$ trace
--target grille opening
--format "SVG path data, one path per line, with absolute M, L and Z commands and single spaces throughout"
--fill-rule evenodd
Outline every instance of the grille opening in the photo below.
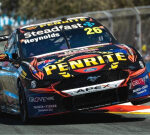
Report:
M 62 80 L 60 83 L 55 86 L 55 89 L 60 91 L 65 90 L 77 88 L 82 87 L 89 86 L 97 84 L 109 82 L 123 79 L 127 78 L 129 74 L 127 73 L 129 72 L 117 70 L 110 71 L 106 70 L 108 71 L 102 71 L 91 73 L 85 74 L 81 74 L 76 76 L 72 78 Z M 96 77 L 98 78 L 94 81 L 89 81 L 91 80 L 87 78 L 90 77 Z
M 114 102 L 126 102 L 128 98 L 128 88 L 126 87 L 122 87 L 120 88 L 109 90 L 108 90 L 97 92 L 85 94 L 77 96 L 65 98 L 63 99 L 63 103 L 64 107 L 68 110 L 76 110 L 86 108 L 90 108 L 96 106 L 105 106 L 109 104 L 111 105 Z

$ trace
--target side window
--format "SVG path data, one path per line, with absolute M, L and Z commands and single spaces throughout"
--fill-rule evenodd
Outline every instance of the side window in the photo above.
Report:
M 8 42 L 7 52 L 8 51 L 9 51 L 14 43 L 15 43 L 15 36 L 16 35 L 12 34 L 9 39 Z
M 16 52 L 15 45 L 13 44 L 9 50 L 10 55 L 11 54 Z
M 8 41 L 7 54 L 8 52 L 9 57 L 12 58 L 12 53 L 17 53 L 19 57 L 19 50 L 17 46 L 17 37 L 15 33 L 13 33 L 10 37 Z

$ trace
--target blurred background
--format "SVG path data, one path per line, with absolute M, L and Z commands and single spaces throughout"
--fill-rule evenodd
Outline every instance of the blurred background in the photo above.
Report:
M 0 0 L 0 35 L 5 34 L 9 34 L 17 27 L 41 21 L 47 19 L 61 18 L 64 16 L 68 17 L 77 16 L 89 16 L 93 17 L 97 19 L 110 30 L 111 33 L 118 39 L 120 43 L 128 44 L 133 46 L 141 52 L 145 61 L 149 64 L 150 58 L 150 4 L 150 0 Z M 3 51 L 3 43 L 0 46 L 0 51 Z

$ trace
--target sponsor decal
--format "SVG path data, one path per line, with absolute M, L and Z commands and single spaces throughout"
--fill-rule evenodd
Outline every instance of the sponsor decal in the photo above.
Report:
M 135 94 L 139 95 L 143 93 L 148 91 L 146 90 L 148 87 L 148 85 L 144 85 L 143 87 L 139 88 L 133 90 L 133 93 L 137 93 Z
M 67 51 L 66 50 L 63 54 L 59 54 L 58 57 L 66 56 L 71 55 L 72 55 L 76 54 L 81 53 L 85 52 L 83 53 L 88 52 L 99 50 L 97 49 L 100 47 L 95 48 L 94 47 L 92 48 L 85 48 L 75 49 Z
M 84 28 L 84 31 L 88 32 L 87 33 L 87 35 L 96 34 L 101 34 L 103 32 L 102 29 L 101 29 L 98 27 L 94 27 L 90 28 Z
M 21 39 L 20 42 L 23 43 L 24 41 L 25 44 L 34 43 L 32 42 L 37 42 L 48 39 L 53 38 L 59 37 L 61 35 L 58 33 L 54 33 L 52 34 L 48 34 L 43 36 L 35 37 L 37 38 L 27 39 Z
M 78 24 L 66 25 L 54 26 L 54 27 L 47 29 L 36 31 L 29 32 L 25 32 L 24 35 L 25 39 L 33 37 L 35 37 L 43 35 L 52 33 L 59 32 L 62 30 L 68 30 L 82 28 L 83 27 L 80 23 L 76 23 Z
M 74 96 L 84 94 L 91 93 L 99 91 L 107 90 L 117 88 L 121 85 L 120 84 L 125 80 L 117 80 L 119 81 L 110 82 L 96 85 L 85 87 L 78 88 L 69 90 L 64 90 L 63 92 L 68 94 L 72 96 Z
M 57 105 L 55 104 L 51 104 L 53 105 L 43 105 L 33 106 L 33 108 L 38 110 L 38 112 L 42 112 L 53 111 L 56 107 L 57 109 Z
M 99 78 L 102 76 L 90 76 L 86 79 L 92 82 L 94 82 Z
M 54 101 L 54 97 L 29 97 L 28 100 L 29 98 L 29 102 L 33 103 L 42 102 Z
M 91 27 L 95 25 L 95 23 L 91 22 L 86 22 L 82 25 L 86 26 Z
M 146 77 L 134 79 L 131 81 L 131 88 L 132 90 L 135 86 L 140 85 L 145 85 L 146 83 L 145 84 L 146 80 L 147 78 L 148 80 L 148 75 L 144 76 Z
M 143 78 L 140 78 L 132 80 L 131 84 L 133 85 L 131 87 L 133 88 L 137 85 L 145 85 L 145 82 Z
M 39 58 L 43 58 L 48 56 L 52 56 L 56 54 L 58 55 L 58 57 L 62 56 L 60 55 L 65 56 L 64 54 L 65 52 L 69 52 L 73 50 L 80 50 L 84 48 L 85 48 L 85 47 L 79 47 L 75 49 L 63 50 L 55 52 L 52 52 L 48 53 L 35 56 L 33 57 Z M 94 45 L 90 46 L 92 45 L 86 46 L 86 49 L 87 48 L 93 51 L 93 53 L 95 49 L 96 50 L 95 53 L 104 54 L 112 54 L 113 52 L 108 52 L 109 51 L 106 52 L 102 51 L 104 52 L 98 51 L 96 51 L 100 49 L 97 49 L 105 46 L 110 45 L 112 44 L 110 43 L 105 43 L 103 44 L 98 44 Z M 66 56 L 67 57 L 71 57 L 69 55 L 72 55 L 70 54 Z M 115 52 L 113 53 L 118 53 L 116 52 Z M 121 52 L 123 53 L 124 55 L 124 52 Z M 120 52 L 121 53 L 119 50 L 118 52 Z
M 46 70 L 47 75 L 52 75 L 55 70 L 59 70 L 61 72 L 66 72 L 70 70 L 70 69 L 74 71 L 80 69 L 84 69 L 89 67 L 91 68 L 95 66 L 99 66 L 100 64 L 100 68 L 98 69 L 102 69 L 105 64 L 108 63 L 112 63 L 116 61 L 116 60 L 119 61 L 125 61 L 127 60 L 125 55 L 122 53 L 117 52 L 119 53 L 110 54 L 106 54 L 98 55 L 100 54 L 85 55 L 79 56 L 72 58 L 67 62 L 63 62 L 56 64 L 52 64 L 44 67 L 45 72 Z
M 92 72 L 97 70 L 97 68 L 88 68 L 83 71 L 85 72 Z
M 73 18 L 75 19 L 71 19 L 63 21 L 56 21 L 44 24 L 41 24 L 40 27 L 42 28 L 46 26 L 51 26 L 65 24 L 72 23 L 83 22 L 87 20 L 86 18 Z
M 113 88 L 108 84 L 103 84 L 102 87 L 105 88 Z
M 102 64 L 104 65 L 92 66 L 92 69 L 91 67 L 89 68 L 86 67 L 86 68 L 79 69 L 73 70 L 74 72 L 85 73 L 89 73 L 98 71 L 102 69 L 106 66 L 106 64 Z
M 41 69 L 45 66 L 47 66 L 54 63 L 55 62 L 57 61 L 54 59 L 50 60 L 45 60 L 38 63 L 38 68 Z

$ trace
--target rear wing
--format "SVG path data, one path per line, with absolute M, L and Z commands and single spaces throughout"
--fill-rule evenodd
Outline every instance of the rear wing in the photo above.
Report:
M 0 42 L 7 41 L 9 37 L 9 35 L 1 35 L 0 38 Z

